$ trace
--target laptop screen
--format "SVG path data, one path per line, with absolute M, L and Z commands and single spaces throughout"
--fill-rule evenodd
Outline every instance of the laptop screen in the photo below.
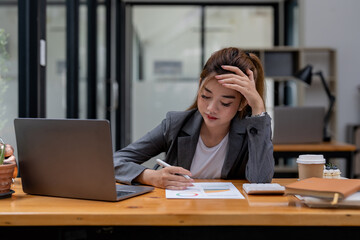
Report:
M 274 132 L 273 143 L 278 144 L 290 144 L 313 143 L 318 143 L 323 141 L 323 137 L 324 117 L 325 111 L 324 107 L 274 107 Z

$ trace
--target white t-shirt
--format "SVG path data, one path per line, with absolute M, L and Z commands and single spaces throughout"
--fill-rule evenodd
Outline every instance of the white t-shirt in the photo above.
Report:
M 207 147 L 203 142 L 200 135 L 197 145 L 196 149 L 191 166 L 190 171 L 192 174 L 192 178 L 204 178 L 208 179 L 215 178 L 221 178 L 221 172 L 225 159 L 228 148 L 228 133 L 219 144 L 213 147 Z

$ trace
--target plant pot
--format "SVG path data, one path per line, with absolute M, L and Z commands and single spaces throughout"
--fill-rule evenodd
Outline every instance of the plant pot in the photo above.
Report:
M 5 163 L 1 165 L 0 166 L 0 194 L 6 193 L 10 192 L 10 189 L 12 184 L 12 180 L 14 172 L 16 165 L 16 163 Z

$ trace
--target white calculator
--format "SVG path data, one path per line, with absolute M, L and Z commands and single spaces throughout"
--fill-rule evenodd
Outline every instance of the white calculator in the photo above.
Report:
M 273 183 L 247 183 L 243 184 L 243 186 L 244 191 L 249 195 L 254 194 L 284 194 L 285 190 L 285 187 L 280 185 L 281 184 Z

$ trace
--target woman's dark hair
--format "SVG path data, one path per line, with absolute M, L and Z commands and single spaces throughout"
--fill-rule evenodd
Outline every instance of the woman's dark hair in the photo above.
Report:
M 233 73 L 226 70 L 221 67 L 223 65 L 237 66 L 245 75 L 247 69 L 250 69 L 253 73 L 257 91 L 260 95 L 265 103 L 265 84 L 264 73 L 260 59 L 256 55 L 252 53 L 248 53 L 238 48 L 230 47 L 216 51 L 212 54 L 204 66 L 202 71 L 200 75 L 199 88 L 198 94 L 202 87 L 204 82 L 212 78 L 216 75 L 228 73 Z M 251 113 L 251 109 L 248 105 L 238 114 L 242 118 Z M 193 109 L 197 108 L 197 96 L 194 102 L 188 109 Z

